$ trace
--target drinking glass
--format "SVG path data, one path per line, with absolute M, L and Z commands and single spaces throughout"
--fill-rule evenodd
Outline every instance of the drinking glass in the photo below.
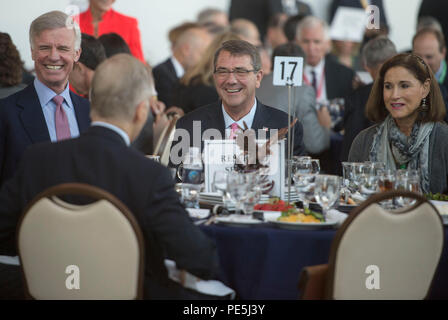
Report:
M 396 177 L 395 188 L 398 190 L 408 191 L 417 193 L 421 193 L 420 182 L 420 176 L 417 170 L 410 169 L 410 170 L 401 169 L 396 171 Z M 400 206 L 407 206 L 415 204 L 415 200 L 410 198 L 399 197 L 393 200 L 396 202 L 394 203 Z
M 244 200 L 247 195 L 249 188 L 253 182 L 252 178 L 255 173 L 241 173 L 236 171 L 227 173 L 227 187 L 226 191 L 231 201 L 235 204 L 236 213 L 240 215 L 243 209 L 243 204 Z
M 181 183 L 181 189 L 182 195 L 181 199 L 183 203 L 186 208 L 199 208 L 199 195 L 201 191 L 203 185 L 201 184 L 191 184 Z
M 251 216 L 254 210 L 254 207 L 259 201 L 262 193 L 261 188 L 258 184 L 254 184 L 248 188 L 248 191 L 243 201 L 243 207 L 244 213 Z
M 396 172 L 394 170 L 386 169 L 387 170 L 382 170 L 379 174 L 379 179 L 378 183 L 380 191 L 382 192 L 389 191 L 395 189 Z
M 339 176 L 333 175 L 317 175 L 315 181 L 315 186 L 314 193 L 317 201 L 322 208 L 322 213 L 326 221 L 326 215 L 328 210 L 338 201 L 340 193 L 340 180 Z
M 396 172 L 395 170 L 385 169 L 387 170 L 382 170 L 379 174 L 378 185 L 380 192 L 384 192 L 388 191 L 393 190 L 396 188 Z M 381 203 L 385 209 L 394 209 L 395 207 L 395 202 L 397 202 L 393 199 L 389 199 L 391 200 L 386 200 Z
M 372 195 L 372 194 L 377 193 L 379 189 L 378 186 L 378 177 L 377 172 L 373 163 L 365 163 L 366 165 L 362 167 L 362 172 L 359 176 L 358 181 L 359 187 L 359 191 L 365 200 L 366 199 Z
M 312 164 L 310 160 L 299 160 L 294 162 L 293 173 L 294 187 L 299 198 L 303 204 L 303 208 L 305 209 L 309 208 L 309 204 L 308 197 L 305 196 L 308 194 L 313 194 L 312 182 L 314 181 L 314 175 L 312 172 Z
M 213 176 L 212 189 L 213 192 L 217 192 L 222 195 L 222 198 L 223 206 L 228 209 L 230 200 L 226 193 L 227 187 L 227 178 L 228 172 L 226 171 L 215 171 Z

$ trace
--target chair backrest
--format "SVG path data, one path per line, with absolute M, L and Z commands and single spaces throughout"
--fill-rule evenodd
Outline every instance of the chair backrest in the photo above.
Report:
M 373 196 L 353 211 L 338 231 L 333 242 L 330 254 L 326 292 L 327 298 L 338 299 L 422 299 L 427 297 L 442 253 L 444 241 L 444 232 L 443 221 L 436 208 L 422 196 L 410 192 L 392 191 Z M 387 211 L 378 203 L 395 197 L 405 197 L 415 199 L 415 204 L 402 211 Z
M 154 150 L 154 155 L 160 156 L 160 163 L 167 166 L 169 162 L 169 158 L 170 154 L 171 144 L 174 138 L 175 131 L 177 120 L 181 117 L 175 113 L 170 120 L 168 125 L 162 132 Z
M 30 203 L 20 219 L 18 227 L 18 248 L 27 296 L 36 299 L 139 299 L 143 297 L 144 257 L 144 242 L 142 233 L 135 218 L 126 206 L 113 195 L 99 188 L 84 184 L 70 183 L 52 187 L 40 194 Z M 60 199 L 62 195 L 84 196 L 96 201 L 85 206 L 70 204 Z

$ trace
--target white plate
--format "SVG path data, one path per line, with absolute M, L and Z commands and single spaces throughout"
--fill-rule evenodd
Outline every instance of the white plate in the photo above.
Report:
M 219 217 L 215 218 L 215 223 L 228 225 L 233 226 L 245 226 L 243 227 L 259 225 L 263 223 L 262 221 L 255 219 L 250 215 L 240 215 L 232 214 L 228 216 Z
M 329 229 L 333 228 L 337 225 L 337 221 L 330 221 L 318 223 L 309 223 L 293 222 L 289 222 L 277 221 L 277 219 L 266 218 L 265 220 L 272 224 L 274 226 L 280 228 L 294 230 L 310 230 L 325 229 Z

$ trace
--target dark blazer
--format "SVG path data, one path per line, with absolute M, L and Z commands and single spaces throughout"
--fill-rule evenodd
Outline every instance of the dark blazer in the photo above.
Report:
M 50 138 L 44 115 L 33 83 L 24 89 L 4 99 L 0 100 L 0 187 L 8 178 L 12 177 L 25 149 L 32 144 L 43 142 L 50 141 Z M 90 119 L 89 115 L 90 107 L 89 101 L 71 92 L 69 93 L 73 103 L 80 133 L 84 132 L 90 126 Z
M 373 85 L 374 83 L 357 88 L 351 95 L 347 97 L 345 105 L 343 125 L 344 129 L 344 136 L 341 153 L 341 161 L 347 161 L 351 145 L 355 137 L 363 130 L 374 124 L 366 118 L 365 111 L 365 107 Z
M 93 125 L 88 131 L 77 138 L 55 143 L 44 143 L 30 147 L 25 153 L 16 175 L 6 183 L 0 192 L 0 254 L 16 255 L 16 248 L 14 243 L 16 226 L 19 216 L 26 205 L 40 192 L 50 187 L 61 183 L 74 182 L 85 183 L 99 187 L 111 193 L 124 202 L 135 216 L 143 232 L 145 240 L 145 297 L 171 299 L 182 298 L 177 287 L 173 290 L 174 282 L 168 281 L 167 272 L 163 264 L 164 257 L 176 261 L 178 269 L 184 269 L 204 279 L 208 279 L 214 276 L 217 266 L 217 258 L 214 245 L 191 221 L 188 215 L 181 205 L 168 169 L 157 163 L 144 157 L 141 153 L 127 146 L 121 136 L 109 129 Z M 48 161 L 55 158 L 58 161 Z
M 220 99 L 217 102 L 201 107 L 186 115 L 179 119 L 176 126 L 176 129 L 183 129 L 187 130 L 190 136 L 189 146 L 194 146 L 193 139 L 193 121 L 201 121 L 201 151 L 204 145 L 203 143 L 202 136 L 205 130 L 210 129 L 216 129 L 220 132 L 222 139 L 225 139 L 225 128 L 224 117 L 222 111 L 222 103 Z M 262 129 L 266 128 L 273 129 L 280 129 L 288 126 L 288 115 L 283 111 L 264 105 L 259 101 L 257 99 L 257 108 L 251 128 L 254 129 L 258 138 L 258 129 Z M 299 121 L 295 124 L 294 147 L 293 155 L 301 155 L 305 154 L 305 148 L 303 142 L 303 128 Z M 172 150 L 178 143 L 182 143 L 182 139 L 174 141 L 171 148 Z M 174 166 L 172 162 L 170 156 L 170 166 Z M 269 138 L 269 131 L 267 131 L 266 138 Z
M 355 72 L 351 69 L 337 62 L 333 57 L 327 56 L 325 60 L 325 83 L 326 87 L 327 99 L 330 100 L 336 98 L 344 98 L 350 94 L 353 90 L 353 80 L 355 77 Z
M 170 57 L 167 60 L 153 68 L 153 74 L 155 83 L 155 87 L 158 95 L 159 100 L 165 103 L 166 107 L 170 107 L 173 106 L 173 94 L 174 90 L 179 82 L 179 79 L 176 74 L 174 66 L 172 63 Z

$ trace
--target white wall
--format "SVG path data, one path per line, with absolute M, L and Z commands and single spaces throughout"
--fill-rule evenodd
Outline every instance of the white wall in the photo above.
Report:
M 117 0 L 114 6 L 116 10 L 128 15 L 138 18 L 142 37 L 143 49 L 145 57 L 153 66 L 169 56 L 169 43 L 167 37 L 168 30 L 178 24 L 188 20 L 194 20 L 198 12 L 204 8 L 211 6 L 227 10 L 231 0 L 191 0 L 187 1 L 181 0 Z M 69 4 L 77 4 L 83 9 L 87 6 L 88 0 L 0 0 L 0 31 L 9 33 L 19 50 L 27 68 L 32 68 L 33 64 L 31 57 L 28 40 L 28 31 L 31 21 L 39 15 L 50 10 L 64 10 Z M 385 8 L 391 27 L 391 38 L 396 44 L 399 50 L 408 50 L 415 28 L 417 11 L 421 0 L 384 0 Z M 317 16 L 326 19 L 328 15 L 328 6 L 331 0 L 303 0 L 309 3 Z

